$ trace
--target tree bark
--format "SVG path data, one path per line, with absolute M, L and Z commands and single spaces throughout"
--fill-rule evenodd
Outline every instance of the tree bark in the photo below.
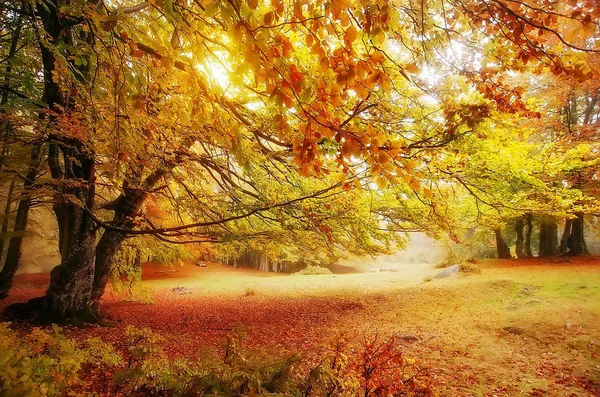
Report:
M 552 221 L 543 221 L 540 225 L 540 235 L 539 250 L 538 257 L 546 257 L 554 255 L 559 252 L 558 241 L 558 228 L 556 222 Z
M 504 240 L 501 233 L 501 228 L 497 228 L 494 230 L 496 239 L 497 251 L 498 258 L 503 259 L 510 259 L 512 258 L 509 247 L 508 246 Z
M 104 292 L 112 271 L 115 256 L 118 252 L 126 236 L 120 232 L 109 230 L 105 230 L 96 248 L 96 259 L 92 297 L 93 308 L 97 312 L 101 298 Z M 170 169 L 170 167 L 156 171 L 147 177 L 142 184 L 141 188 L 135 188 L 123 187 L 124 194 L 116 200 L 115 212 L 111 224 L 120 228 L 131 229 L 134 225 L 133 218 L 140 210 L 148 196 L 149 192 Z
M 584 212 L 576 212 L 576 218 L 572 219 L 571 226 L 571 232 L 567 242 L 568 248 L 567 255 L 574 256 L 583 254 L 587 254 L 587 249 L 584 236 Z
M 516 221 L 515 229 L 516 231 L 517 236 L 516 241 L 516 254 L 517 258 L 522 258 L 526 257 L 525 251 L 524 248 L 524 243 L 525 241 L 523 232 L 524 226 L 524 221 L 523 217 L 519 217 Z
M 57 54 L 48 46 L 40 41 L 40 47 L 44 76 L 44 89 L 43 100 L 52 112 L 47 116 L 50 134 L 50 144 L 48 154 L 48 163 L 52 177 L 57 183 L 53 209 L 58 222 L 61 264 L 52 270 L 48 289 L 41 303 L 40 318 L 45 321 L 78 324 L 82 321 L 97 321 L 90 308 L 94 269 L 96 230 L 94 222 L 88 212 L 94 210 L 95 190 L 95 161 L 93 149 L 81 137 L 63 137 L 57 129 L 58 116 L 72 111 L 76 105 L 73 97 L 65 95 L 53 77 L 56 70 Z M 49 6 L 38 2 L 36 11 L 53 45 L 67 44 L 72 47 L 72 21 L 65 21 L 65 26 L 59 14 L 59 4 Z M 74 65 L 81 72 L 76 75 L 82 84 L 88 77 L 86 71 Z M 89 68 L 90 61 L 85 66 Z
M 569 218 L 565 218 L 565 225 L 563 233 L 561 239 L 559 249 L 560 254 L 566 254 L 569 249 L 568 243 L 569 243 L 571 236 L 571 230 L 573 221 Z

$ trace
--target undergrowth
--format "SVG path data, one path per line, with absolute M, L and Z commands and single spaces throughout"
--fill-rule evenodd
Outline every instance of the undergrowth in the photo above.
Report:
M 0 327 L 0 395 L 9 397 L 16 396 L 79 395 L 83 391 L 95 393 L 93 382 L 86 382 L 85 375 L 94 370 L 111 376 L 111 389 L 115 395 L 182 396 L 288 396 L 293 397 L 416 396 L 432 396 L 428 374 L 413 361 L 405 358 L 400 349 L 401 344 L 393 339 L 366 338 L 354 346 L 342 335 L 336 337 L 313 365 L 304 365 L 300 356 L 294 355 L 278 359 L 271 356 L 265 351 L 249 351 L 243 347 L 243 331 L 235 330 L 227 338 L 222 355 L 208 350 L 193 360 L 169 359 L 161 347 L 165 341 L 163 337 L 146 328 L 126 327 L 127 344 L 125 353 L 119 353 L 110 345 L 96 338 L 80 343 L 66 337 L 58 326 L 48 330 L 35 329 L 24 336 L 3 323 Z

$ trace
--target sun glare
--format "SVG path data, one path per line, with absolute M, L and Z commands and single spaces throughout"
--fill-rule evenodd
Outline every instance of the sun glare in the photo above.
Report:
M 204 63 L 200 63 L 196 65 L 196 68 L 205 75 L 211 84 L 220 87 L 223 91 L 224 94 L 231 85 L 231 81 L 229 76 L 229 72 L 226 68 L 223 60 L 215 61 L 205 60 Z

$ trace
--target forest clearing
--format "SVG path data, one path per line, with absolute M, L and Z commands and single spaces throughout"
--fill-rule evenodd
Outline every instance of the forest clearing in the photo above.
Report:
M 396 336 L 404 354 L 429 370 L 433 391 L 442 396 L 594 396 L 600 392 L 600 263 L 595 257 L 573 260 L 486 261 L 478 264 L 482 274 L 461 274 L 458 278 L 423 281 L 440 270 L 428 265 L 412 265 L 420 271 L 321 275 L 278 275 L 251 270 L 234 269 L 216 264 L 201 268 L 189 263 L 170 272 L 156 265 L 144 264 L 143 288 L 147 290 L 150 301 L 126 301 L 112 293 L 106 295 L 104 308 L 114 327 L 65 328 L 65 334 L 79 341 L 92 337 L 99 337 L 115 346 L 127 345 L 124 329 L 126 325 L 149 329 L 164 337 L 163 348 L 169 358 L 183 357 L 190 359 L 207 347 L 224 346 L 224 339 L 239 326 L 244 332 L 245 348 L 265 350 L 269 355 L 283 357 L 295 353 L 308 358 L 323 351 L 332 340 L 343 334 L 356 343 L 366 336 Z M 47 281 L 41 276 L 23 275 L 16 282 L 13 300 L 19 301 L 41 294 Z M 87 384 L 90 389 L 107 395 L 117 389 L 111 381 Z

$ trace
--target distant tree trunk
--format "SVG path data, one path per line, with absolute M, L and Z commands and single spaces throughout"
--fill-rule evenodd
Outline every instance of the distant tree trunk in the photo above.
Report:
M 13 66 L 12 60 L 16 55 L 20 38 L 22 26 L 22 17 L 19 15 L 15 23 L 8 54 L 5 60 L 5 72 L 3 82 L 4 87 L 9 87 Z M 11 181 L 7 194 L 1 231 L 3 236 L 0 240 L 0 260 L 3 258 L 4 250 L 6 243 L 14 192 L 16 181 L 16 176 L 14 176 Z M 12 279 L 17 269 L 19 259 L 13 260 L 7 255 L 5 264 L 0 273 L 0 299 L 7 297 L 12 284 Z M 2 133 L 3 143 L 2 152 L 0 158 L 0 168 L 4 168 L 6 156 L 9 154 L 9 138 L 12 134 L 13 130 L 13 124 L 9 121 L 4 121 L 2 127 Z M 3 90 L 1 94 L 0 105 L 3 112 L 5 107 L 9 101 L 9 94 L 8 90 Z M 25 214 L 25 226 L 26 222 L 27 214 Z M 20 254 L 20 242 L 19 244 L 19 256 Z M 18 233 L 21 230 L 14 230 Z
M 529 258 L 533 257 L 533 254 L 531 248 L 531 239 L 533 228 L 533 218 L 532 214 L 528 213 L 529 214 L 525 214 L 526 228 L 524 244 L 524 252 L 525 256 Z
M 501 230 L 500 228 L 497 228 L 494 230 L 496 239 L 497 251 L 498 258 L 503 259 L 510 259 L 512 258 L 509 247 L 508 246 L 502 237 Z
M 573 221 L 569 217 L 565 218 L 565 224 L 563 233 L 561 239 L 559 248 L 559 252 L 562 254 L 568 253 L 566 252 L 569 251 L 569 246 L 568 244 L 571 238 L 571 230 Z
M 551 256 L 557 254 L 559 250 L 558 243 L 558 228 L 556 222 L 552 221 L 544 221 L 540 224 L 539 251 L 538 257 L 546 257 Z
M 12 207 L 13 198 L 14 190 L 16 182 L 16 176 L 14 176 L 11 181 L 8 191 L 5 205 L 4 214 L 2 221 L 2 226 L 1 231 L 2 235 L 0 239 L 0 259 L 3 257 L 5 244 L 6 240 L 10 240 L 7 237 L 8 229 L 10 221 L 10 215 Z
M 23 186 L 25 197 L 19 201 L 13 230 L 14 234 L 10 240 L 8 247 L 5 264 L 0 273 L 0 300 L 7 297 L 12 286 L 14 276 L 18 270 L 21 253 L 21 248 L 22 242 L 27 226 L 29 212 L 31 205 L 31 200 L 27 195 L 37 176 L 41 153 L 41 146 L 37 144 L 31 149 L 30 162 Z M 3 223 L 3 231 L 5 226 Z
M 517 217 L 515 228 L 517 236 L 516 241 L 516 254 L 517 258 L 522 258 L 526 256 L 524 249 L 524 243 L 525 241 L 523 232 L 524 226 L 524 221 L 523 217 L 519 217 L 518 219 Z
M 568 238 L 568 250 L 567 255 L 575 256 L 582 254 L 587 253 L 587 248 L 585 243 L 584 232 L 584 212 L 575 212 L 576 218 L 572 219 L 570 236 Z

